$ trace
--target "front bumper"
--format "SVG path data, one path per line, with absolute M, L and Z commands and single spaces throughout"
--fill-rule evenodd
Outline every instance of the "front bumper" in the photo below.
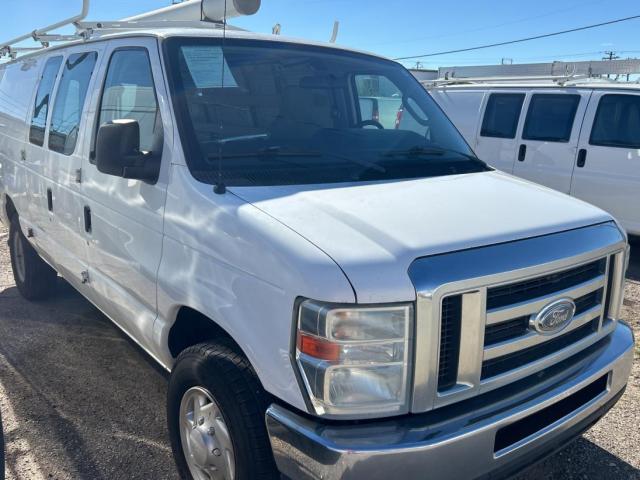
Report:
M 623 393 L 632 367 L 634 340 L 631 328 L 620 322 L 610 335 L 568 362 L 496 391 L 423 414 L 365 422 L 327 422 L 294 413 L 279 405 L 271 405 L 266 414 L 267 427 L 278 468 L 287 478 L 307 480 L 417 478 L 457 479 L 499 478 L 515 472 L 555 451 L 590 427 L 611 408 Z

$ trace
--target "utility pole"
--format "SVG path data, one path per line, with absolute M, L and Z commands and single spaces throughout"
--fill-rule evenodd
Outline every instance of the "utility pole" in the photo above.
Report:
M 605 56 L 601 59 L 611 61 L 621 58 L 613 51 L 605 51 Z M 610 76 L 611 75 L 607 74 L 607 78 L 610 78 Z
M 610 61 L 615 60 L 621 58 L 615 54 L 617 53 L 613 51 L 605 51 L 605 56 L 601 59 Z

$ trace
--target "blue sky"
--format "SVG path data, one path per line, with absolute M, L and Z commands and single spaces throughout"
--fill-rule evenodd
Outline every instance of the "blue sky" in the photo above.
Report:
M 231 23 L 259 32 L 269 32 L 275 23 L 281 23 L 283 35 L 328 41 L 335 19 L 341 22 L 338 43 L 392 57 L 397 57 L 459 48 L 529 36 L 640 14 L 640 3 L 636 0 L 565 0 L 496 1 L 358 0 L 262 0 L 262 8 L 257 15 L 236 20 Z M 471 52 L 434 57 L 423 60 L 423 67 L 499 63 L 502 58 L 512 58 L 516 63 L 599 59 L 605 50 L 615 50 L 622 57 L 640 57 L 640 19 L 624 23 L 547 39 Z M 81 0 L 1 0 L 4 7 L 0 22 L 0 40 L 11 38 L 74 13 L 80 8 Z M 90 20 L 115 19 L 168 5 L 171 0 L 92 0 Z M 403 62 L 414 66 L 416 62 Z

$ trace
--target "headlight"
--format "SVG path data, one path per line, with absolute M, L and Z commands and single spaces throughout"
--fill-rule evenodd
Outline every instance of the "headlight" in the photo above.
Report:
M 361 418 L 406 413 L 408 409 L 408 397 L 410 362 L 410 345 L 413 316 L 412 305 L 399 305 L 376 307 L 364 307 L 324 304 L 308 300 L 300 305 L 297 328 L 296 359 L 311 401 L 317 414 L 336 417 Z

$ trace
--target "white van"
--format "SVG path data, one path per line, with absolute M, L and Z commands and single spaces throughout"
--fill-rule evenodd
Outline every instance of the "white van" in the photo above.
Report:
M 552 188 L 589 202 L 611 213 L 631 234 L 640 235 L 640 84 L 589 83 L 565 85 L 520 83 L 512 82 L 508 84 L 447 85 L 428 90 L 456 125 L 479 157 L 498 169 Z
M 408 71 L 394 61 L 342 48 L 220 28 L 167 27 L 91 33 L 86 39 L 28 54 L 0 67 L 0 213 L 10 230 L 10 251 L 17 289 L 29 300 L 55 295 L 56 274 L 63 277 L 171 373 L 167 402 L 168 429 L 179 472 L 184 479 L 313 479 L 425 478 L 457 479 L 507 475 L 558 449 L 597 421 L 622 395 L 631 370 L 634 340 L 630 327 L 618 320 L 629 251 L 625 234 L 611 216 L 593 206 L 492 169 L 478 159 L 435 102 Z M 373 78 L 393 84 L 403 101 L 405 118 L 412 117 L 411 128 L 389 128 L 361 113 L 361 97 L 371 98 L 371 91 L 358 91 Z

